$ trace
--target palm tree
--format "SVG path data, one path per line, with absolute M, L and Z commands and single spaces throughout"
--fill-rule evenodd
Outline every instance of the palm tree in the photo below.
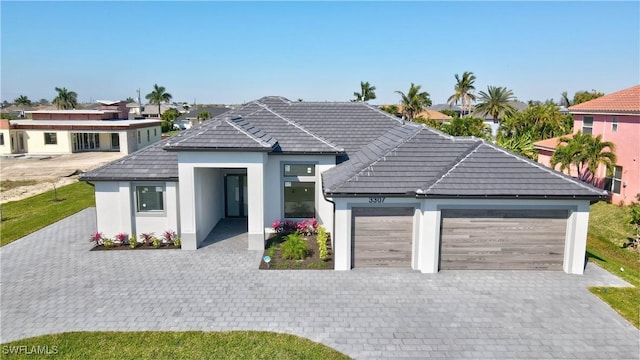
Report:
M 61 88 L 55 87 L 55 91 L 59 94 L 53 99 L 52 103 L 56 105 L 57 109 L 64 109 L 62 110 L 70 109 L 74 109 L 77 105 L 77 93 L 73 91 L 70 91 L 65 88 Z
M 600 165 L 604 165 L 607 170 L 607 174 L 611 174 L 614 168 L 617 158 L 614 152 L 615 148 L 614 143 L 607 141 L 602 141 L 602 135 L 599 135 L 594 138 L 591 134 L 586 134 L 579 131 L 571 137 L 561 137 L 558 145 L 550 161 L 550 165 L 554 168 L 560 163 L 560 171 L 570 170 L 573 165 L 576 169 L 578 178 L 582 180 L 587 180 L 594 185 L 596 180 L 595 176 L 597 169 Z
M 30 106 L 32 104 L 31 100 L 29 100 L 27 96 L 21 95 L 13 101 L 15 105 L 20 107 L 22 111 L 21 116 L 24 117 L 25 113 L 25 108 L 26 106 Z
M 569 99 L 568 94 L 565 90 L 561 94 L 560 106 L 561 105 L 567 107 L 567 108 L 571 106 L 572 105 L 572 101 Z
M 154 84 L 152 92 L 146 95 L 146 99 L 152 104 L 158 104 L 158 117 L 162 116 L 161 115 L 161 105 L 164 101 L 167 103 L 171 101 L 172 97 L 171 93 L 167 93 L 165 87 Z
M 401 103 L 403 107 L 403 115 L 407 115 L 406 116 L 408 120 L 412 120 L 416 114 L 418 114 L 423 111 L 426 107 L 431 106 L 432 103 L 429 97 L 430 96 L 426 91 L 420 92 L 421 86 L 411 83 L 410 89 L 406 94 L 401 91 L 397 91 L 395 92 L 401 95 Z
M 515 98 L 512 91 L 504 87 L 500 87 L 488 86 L 488 94 L 481 90 L 479 93 L 479 102 L 474 111 L 475 112 L 481 115 L 492 115 L 494 123 L 498 123 L 498 119 L 509 114 L 515 113 L 516 109 L 509 103 L 515 100 Z
M 455 89 L 455 93 L 449 97 L 448 102 L 450 104 L 457 104 L 460 100 L 462 104 L 462 114 L 464 114 L 465 106 L 465 102 L 466 104 L 467 112 L 470 113 L 470 105 L 472 101 L 475 101 L 476 97 L 472 92 L 476 89 L 473 85 L 476 79 L 475 75 L 471 72 L 465 71 L 460 79 L 459 74 L 455 74 L 456 84 L 454 88 Z
M 356 92 L 353 93 L 355 98 L 352 102 L 365 102 L 369 100 L 377 98 L 375 93 L 376 87 L 369 84 L 369 82 L 362 82 L 362 80 L 360 84 L 361 88 L 361 92 L 360 93 Z

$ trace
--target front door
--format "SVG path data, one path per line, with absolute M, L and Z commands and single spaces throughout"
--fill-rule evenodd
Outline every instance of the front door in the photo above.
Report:
M 247 176 L 243 174 L 225 174 L 225 217 L 246 217 L 248 212 L 247 180 Z

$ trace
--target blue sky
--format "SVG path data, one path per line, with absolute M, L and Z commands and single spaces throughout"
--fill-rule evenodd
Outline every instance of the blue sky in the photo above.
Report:
M 443 103 L 453 92 L 454 74 L 472 70 L 476 74 L 476 90 L 486 90 L 487 85 L 509 87 L 520 100 L 559 99 L 561 91 L 596 90 L 608 93 L 640 83 L 640 2 L 279 2 L 13 2 L 1 1 L 1 99 L 11 101 L 22 93 L 33 100 L 54 98 L 56 86 L 76 91 L 81 102 L 98 99 L 122 99 L 135 96 L 139 87 L 144 97 L 155 83 L 165 86 L 176 101 L 207 103 L 240 103 L 268 95 L 317 101 L 348 101 L 362 80 L 376 85 L 378 98 L 373 103 L 398 103 L 396 90 L 407 91 L 412 81 L 429 92 L 434 103 Z

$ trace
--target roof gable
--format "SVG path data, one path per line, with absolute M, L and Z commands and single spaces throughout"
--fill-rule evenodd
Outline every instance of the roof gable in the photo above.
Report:
M 571 113 L 608 112 L 616 112 L 636 114 L 640 114 L 640 84 L 632 87 L 615 92 L 568 108 Z

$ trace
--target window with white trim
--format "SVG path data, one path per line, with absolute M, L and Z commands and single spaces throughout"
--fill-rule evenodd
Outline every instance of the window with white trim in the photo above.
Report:
M 4 133 L 0 133 L 0 145 L 4 145 Z
M 156 185 L 147 185 L 143 186 L 136 186 L 136 202 L 137 212 L 157 212 L 164 211 L 164 196 L 165 190 L 164 186 Z
M 614 116 L 613 118 L 612 116 L 611 131 L 613 132 L 617 132 L 618 128 L 618 118 Z
M 584 118 L 583 116 L 583 121 L 582 132 L 585 134 L 592 134 L 593 124 L 593 117 L 589 117 L 585 116 Z
M 605 184 L 605 189 L 610 191 L 616 194 L 620 194 L 622 186 L 622 178 L 623 168 L 620 166 L 615 166 L 613 173 L 611 177 L 606 179 Z
M 311 218 L 315 217 L 315 210 L 316 176 L 314 164 L 285 163 L 283 166 L 283 212 L 285 218 Z

